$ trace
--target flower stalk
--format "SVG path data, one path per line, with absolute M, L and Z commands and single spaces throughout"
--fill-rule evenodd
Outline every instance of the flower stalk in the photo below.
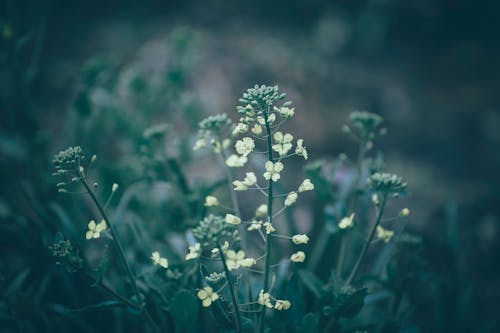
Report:
M 223 249 L 222 248 L 219 243 L 217 243 L 217 247 L 222 263 L 224 270 L 225 275 L 228 282 L 231 299 L 235 313 L 236 321 L 236 331 L 239 333 L 241 332 L 241 321 L 238 303 L 237 300 L 234 290 L 234 285 L 229 271 Z

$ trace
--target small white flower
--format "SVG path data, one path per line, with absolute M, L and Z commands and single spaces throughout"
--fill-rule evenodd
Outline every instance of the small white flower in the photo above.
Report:
M 193 145 L 193 150 L 195 150 L 195 151 L 200 149 L 206 147 L 207 144 L 205 139 L 198 139 L 195 143 L 194 147 Z
M 219 153 L 228 148 L 231 143 L 231 140 L 229 139 L 224 139 L 221 146 L 220 141 L 215 141 L 215 139 L 212 143 L 214 148 L 214 152 Z
M 280 156 L 285 156 L 292 147 L 293 136 L 287 132 L 284 136 L 282 132 L 278 131 L 273 136 L 277 144 L 274 144 L 272 147 L 273 150 L 279 153 Z
M 410 215 L 410 210 L 408 208 L 404 208 L 400 211 L 399 215 L 403 217 L 406 217 Z
M 314 184 L 309 180 L 311 179 L 306 179 L 299 185 L 298 192 L 301 192 L 310 191 L 314 189 Z
M 233 250 L 228 250 L 226 253 L 226 263 L 228 270 L 232 270 L 237 269 L 241 266 L 241 262 L 245 256 L 245 252 L 241 250 L 237 252 Z
M 240 266 L 242 267 L 249 268 L 255 265 L 256 264 L 256 260 L 253 258 L 245 258 L 240 261 Z
M 394 235 L 394 231 L 386 229 L 385 230 L 382 226 L 378 225 L 376 230 L 377 234 L 377 238 L 382 239 L 383 239 L 384 242 L 387 243 L 391 240 Z
M 118 190 L 119 186 L 117 183 L 113 183 L 112 188 L 112 192 L 114 192 Z
M 338 223 L 338 227 L 341 229 L 345 229 L 352 228 L 354 225 L 353 219 L 355 215 L 355 213 L 352 213 L 349 217 L 345 217 L 341 219 L 342 220 Z
M 257 207 L 255 214 L 258 217 L 263 217 L 267 215 L 268 207 L 266 204 L 261 204 L 261 205 Z
M 295 152 L 298 156 L 302 156 L 306 161 L 308 158 L 308 153 L 306 147 L 303 146 L 303 139 L 298 139 L 297 141 L 297 145 L 295 151 Z
M 295 112 L 294 113 L 294 108 L 285 107 L 281 107 L 278 112 L 279 112 L 281 116 L 285 118 L 289 118 L 293 116 Z
M 192 260 L 198 258 L 200 255 L 201 250 L 201 246 L 200 243 L 196 243 L 195 245 L 191 246 L 189 246 L 189 253 L 186 255 L 185 260 Z
M 205 204 L 203 204 L 207 207 L 219 206 L 219 202 L 217 198 L 213 196 L 207 196 L 205 199 Z
M 219 295 L 215 292 L 214 292 L 212 288 L 207 286 L 202 289 L 198 291 L 197 295 L 198 297 L 202 302 L 203 307 L 208 307 L 215 301 L 219 298 Z
M 256 125 L 255 123 L 251 130 L 253 134 L 258 135 L 260 135 L 262 132 L 262 126 L 256 123 Z
M 238 123 L 233 130 L 232 133 L 233 136 L 239 134 L 244 133 L 248 131 L 248 125 L 243 123 Z
M 262 225 L 262 222 L 258 221 L 252 221 L 250 225 L 247 229 L 249 231 L 257 230 L 261 229 Z
M 233 181 L 233 185 L 235 186 L 234 191 L 246 191 L 248 189 L 248 185 L 247 187 L 244 182 L 238 180 L 234 180 L 236 181 Z
M 270 294 L 268 293 L 264 293 L 264 292 L 262 289 L 259 294 L 258 300 L 258 304 L 263 305 L 269 308 L 271 308 L 273 307 L 270 301 Z
M 233 167 L 235 168 L 244 166 L 248 160 L 246 156 L 239 156 L 235 154 L 234 154 L 230 156 L 229 157 L 226 161 L 226 165 L 229 167 Z
M 290 260 L 293 262 L 304 262 L 304 261 L 306 257 L 305 253 L 303 251 L 299 251 L 291 255 Z
M 159 252 L 158 251 L 154 251 L 151 256 L 152 262 L 153 260 L 154 265 L 158 265 L 164 268 L 168 268 L 168 260 L 165 258 L 161 257 Z
M 276 300 L 276 302 L 274 308 L 279 311 L 284 310 L 288 310 L 291 306 L 291 302 L 286 300 Z
M 248 189 L 248 187 L 255 185 L 257 181 L 256 175 L 252 172 L 248 172 L 247 174 L 246 172 L 246 176 L 243 181 L 236 180 L 232 182 L 235 187 L 234 190 L 237 191 L 244 191 Z
M 268 120 L 269 124 L 271 124 L 276 120 L 276 116 L 273 112 L 272 114 L 268 115 Z M 257 121 L 260 125 L 264 126 L 265 124 L 265 118 L 263 116 L 259 116 L 257 117 Z
M 247 156 L 252 152 L 255 147 L 255 143 L 253 139 L 249 137 L 245 137 L 240 140 L 236 141 L 235 148 L 238 153 L 243 156 Z
M 105 220 L 101 220 L 101 222 L 97 224 L 94 220 L 91 220 L 88 224 L 88 229 L 89 229 L 86 233 L 86 239 L 89 240 L 93 238 L 98 239 L 96 238 L 100 238 L 100 234 L 104 231 L 106 230 L 107 226 Z
M 234 215 L 230 214 L 226 214 L 225 219 L 226 222 L 230 224 L 237 225 L 241 223 L 241 219 L 238 217 Z
M 284 167 L 282 163 L 278 162 L 274 163 L 270 161 L 265 162 L 265 167 L 266 171 L 263 176 L 267 180 L 271 179 L 271 180 L 275 182 L 279 180 L 280 178 L 280 173 L 283 169 Z
M 275 229 L 270 222 L 266 222 L 262 225 L 266 228 L 266 234 L 269 234 L 275 231 Z
M 377 194 L 373 194 L 372 196 L 372 200 L 373 204 L 378 206 L 379 204 L 379 199 Z
M 308 240 L 309 242 L 309 237 L 305 234 L 297 234 L 292 237 L 292 241 L 296 244 L 307 244 Z
M 296 192 L 290 192 L 287 196 L 284 203 L 286 207 L 287 206 L 290 206 L 296 202 L 298 195 Z

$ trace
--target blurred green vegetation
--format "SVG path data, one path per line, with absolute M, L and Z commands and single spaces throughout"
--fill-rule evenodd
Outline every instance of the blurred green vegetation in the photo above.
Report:
M 383 115 L 390 133 L 379 141 L 387 162 L 412 183 L 410 197 L 401 199 L 413 210 L 408 229 L 422 235 L 423 245 L 395 258 L 385 281 L 375 281 L 395 291 L 410 280 L 413 287 L 406 295 L 412 305 L 406 332 L 498 332 L 497 310 L 500 306 L 499 269 L 494 263 L 500 249 L 499 228 L 500 106 L 497 98 L 500 54 L 498 4 L 490 0 L 479 3 L 464 1 L 289 1 L 282 4 L 265 1 L 202 2 L 198 1 L 118 1 L 2 1 L 0 6 L 0 240 L 2 256 L 0 263 L 0 327 L 7 332 L 138 331 L 144 326 L 141 318 L 123 309 L 100 311 L 84 307 L 103 302 L 103 294 L 85 275 L 69 274 L 52 258 L 49 247 L 60 231 L 80 249 L 91 272 L 105 261 L 113 266 L 116 254 L 101 243 L 87 247 L 83 237 L 89 217 L 97 213 L 89 202 L 58 194 L 50 163 L 54 153 L 71 145 L 82 145 L 88 157 L 98 154 L 98 165 L 91 174 L 99 183 L 99 196 L 106 199 L 113 183 L 120 184 L 121 195 L 111 201 L 110 207 L 119 221 L 124 244 L 140 244 L 128 252 L 146 286 L 161 285 L 159 290 L 148 289 L 150 298 L 171 300 L 180 284 L 148 271 L 150 250 L 157 247 L 171 258 L 183 259 L 185 231 L 206 214 L 201 199 L 221 186 L 224 175 L 214 168 L 210 156 L 193 157 L 191 152 L 198 121 L 208 114 L 233 111 L 236 100 L 243 90 L 257 82 L 278 83 L 295 102 L 297 119 L 291 130 L 307 140 L 311 156 L 328 161 L 342 152 L 352 155 L 357 145 L 343 137 L 340 129 L 350 110 L 366 109 Z M 312 207 L 315 224 L 311 235 L 319 235 L 339 211 L 329 203 L 342 194 L 342 188 L 333 188 L 325 179 L 350 177 L 350 169 L 330 170 L 314 163 L 308 170 L 311 179 L 317 179 L 319 197 L 303 205 Z M 173 327 L 172 317 L 162 315 L 166 310 L 153 306 L 151 311 L 164 327 Z M 320 284 L 330 284 L 330 269 L 315 268 Z M 120 267 L 108 267 L 115 288 L 127 290 L 117 277 Z M 309 327 L 319 320 L 311 315 L 303 325 Z M 200 284 L 188 279 L 181 286 Z M 335 250 L 335 237 L 326 246 Z M 291 280 L 290 288 L 299 285 L 299 280 Z M 104 250 L 110 259 L 96 255 Z M 409 274 L 418 266 L 420 275 Z M 372 294 L 366 303 L 378 301 Z M 314 294 L 314 285 L 305 291 Z

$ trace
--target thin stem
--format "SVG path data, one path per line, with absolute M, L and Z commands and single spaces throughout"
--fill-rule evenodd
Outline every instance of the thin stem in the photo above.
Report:
M 365 242 L 362 249 L 360 254 L 351 273 L 345 283 L 346 286 L 350 284 L 356 275 L 360 267 L 360 265 L 365 256 L 375 234 L 377 226 L 379 225 L 384 212 L 385 207 L 387 198 L 387 193 L 384 193 L 381 203 L 379 212 L 376 221 L 372 227 L 370 232 L 369 237 Z
M 263 285 L 263 292 L 267 294 L 269 287 L 270 258 L 271 256 L 271 237 L 266 233 L 266 253 L 264 270 Z M 273 181 L 270 176 L 268 183 L 268 203 L 267 208 L 268 222 L 272 225 L 273 213 Z M 268 119 L 268 113 L 265 112 L 264 115 L 265 125 L 267 134 L 268 160 L 273 163 L 272 143 L 271 132 L 270 125 Z M 260 323 L 260 332 L 264 333 L 265 321 L 266 306 L 262 305 Z
M 357 196 L 356 195 L 356 191 L 359 185 L 362 173 L 362 166 L 363 162 L 366 152 L 366 143 L 360 142 L 357 160 L 356 175 L 353 185 L 351 194 L 349 198 L 347 207 L 348 209 L 347 213 L 354 209 L 355 204 Z M 347 235 L 345 234 L 341 236 L 340 244 L 340 248 L 337 262 L 336 271 L 337 277 L 341 278 L 342 274 L 343 266 L 346 253 L 347 241 Z
M 236 328 L 237 332 L 241 332 L 241 322 L 239 309 L 236 297 L 234 290 L 234 286 L 231 277 L 221 246 L 217 242 L 217 247 L 219 250 L 219 254 L 222 261 L 223 266 L 226 277 L 226 279 L 229 285 L 229 288 L 232 301 L 236 316 Z
M 92 200 L 98 209 L 102 217 L 105 221 L 108 226 L 112 236 L 113 241 L 118 251 L 119 256 L 122 263 L 125 267 L 131 284 L 138 301 L 141 299 L 140 294 L 138 290 L 135 278 L 131 268 L 128 262 L 125 257 L 124 252 L 116 232 L 107 215 L 92 191 L 85 180 L 82 176 L 81 182 L 90 196 Z M 158 328 L 152 319 L 147 309 L 143 306 L 141 306 L 143 315 L 150 324 L 155 332 L 159 332 Z

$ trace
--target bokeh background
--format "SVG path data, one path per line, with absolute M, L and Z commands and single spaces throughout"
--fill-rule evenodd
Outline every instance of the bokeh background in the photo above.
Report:
M 497 332 L 500 305 L 499 230 L 500 206 L 500 102 L 498 95 L 500 88 L 500 5 L 494 1 L 447 0 L 285 1 L 28 1 L 2 0 L 0 7 L 0 200 L 1 241 L 0 282 L 3 286 L 2 312 L 15 308 L 17 319 L 30 321 L 33 309 L 30 300 L 40 287 L 31 281 L 53 281 L 53 262 L 46 250 L 50 238 L 61 228 L 61 206 L 79 204 L 59 196 L 50 175 L 52 154 L 70 145 L 81 145 L 89 152 L 99 154 L 103 186 L 118 181 L 125 187 L 140 177 L 145 153 L 141 137 L 145 128 L 165 122 L 169 123 L 169 141 L 175 143 L 172 154 L 181 155 L 193 141 L 197 122 L 209 114 L 232 113 L 240 94 L 255 83 L 278 84 L 296 106 L 296 117 L 288 129 L 306 140 L 312 160 L 353 153 L 356 145 L 340 129 L 352 110 L 366 110 L 383 115 L 389 133 L 376 144 L 383 152 L 389 169 L 403 176 L 409 183 L 410 195 L 405 199 L 412 212 L 409 228 L 422 235 L 428 268 L 440 282 L 437 288 L 425 291 L 431 295 L 415 314 L 424 332 Z M 20 283 L 24 292 L 14 298 L 4 290 L 21 274 L 25 274 Z M 205 166 L 192 162 L 188 175 L 199 175 Z M 53 301 L 44 291 L 37 300 L 40 307 Z

